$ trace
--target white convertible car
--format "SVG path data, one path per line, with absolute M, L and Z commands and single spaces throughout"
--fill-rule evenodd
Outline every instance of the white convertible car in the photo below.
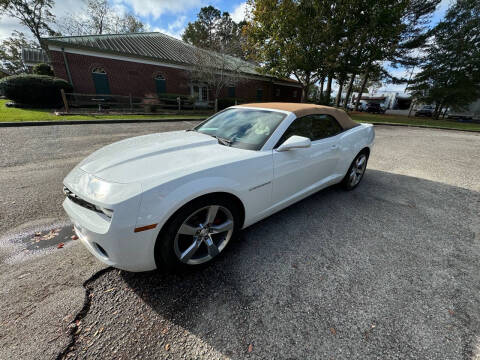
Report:
M 374 141 L 374 130 L 371 125 L 355 123 L 344 111 L 333 108 L 307 104 L 275 103 L 259 103 L 232 107 L 219 112 L 191 130 L 159 133 L 131 138 L 111 144 L 93 153 L 76 166 L 64 180 L 65 199 L 63 206 L 73 223 L 77 235 L 91 253 L 106 264 L 129 271 L 146 271 L 158 268 L 175 269 L 198 266 L 211 260 L 222 252 L 237 232 L 327 186 L 341 182 L 346 189 L 354 189 L 362 179 Z

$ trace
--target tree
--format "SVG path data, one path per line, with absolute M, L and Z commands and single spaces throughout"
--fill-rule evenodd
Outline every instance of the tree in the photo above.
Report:
M 62 34 L 75 36 L 86 35 L 97 35 L 113 33 L 128 33 L 141 32 L 145 31 L 145 26 L 141 20 L 133 14 L 129 13 L 121 15 L 116 13 L 114 8 L 109 4 L 108 0 L 87 0 L 85 3 L 85 10 L 76 14 L 69 14 L 64 18 L 57 22 L 59 28 Z
M 18 19 L 22 25 L 26 26 L 31 32 L 38 43 L 46 52 L 47 48 L 42 39 L 44 35 L 52 36 L 56 34 L 50 25 L 54 22 L 55 18 L 51 11 L 54 1 L 55 0 L 0 0 L 0 15 L 4 15 Z
M 247 44 L 253 59 L 261 63 L 263 71 L 279 78 L 287 78 L 292 75 L 298 80 L 302 87 L 302 102 L 306 101 L 311 86 L 319 80 L 319 67 L 326 59 L 325 52 L 326 46 L 322 43 L 322 39 L 328 40 L 329 29 L 322 27 L 322 19 L 328 17 L 330 1 L 319 2 L 286 0 L 281 1 L 265 0 L 251 0 L 250 5 L 252 9 L 251 20 L 246 26 Z
M 436 109 L 434 116 L 436 118 L 448 107 L 460 109 L 479 98 L 480 94 L 480 43 L 479 39 L 480 29 L 480 3 L 476 0 L 459 0 L 449 8 L 445 17 L 432 31 L 433 37 L 428 47 L 426 56 L 424 57 L 420 72 L 416 74 L 409 87 L 417 101 L 428 103 L 435 103 Z
M 214 109 L 216 113 L 218 110 L 218 99 L 222 90 L 230 86 L 235 86 L 243 80 L 242 74 L 244 70 L 245 63 L 224 53 L 211 52 L 203 49 L 198 48 L 195 52 L 196 61 L 191 73 L 191 82 L 205 84 L 214 98 Z
M 14 31 L 9 38 L 2 41 L 0 47 L 0 61 L 1 67 L 7 70 L 11 74 L 19 74 L 27 72 L 28 70 L 27 66 L 24 63 L 22 57 L 22 48 L 38 48 L 38 44 L 32 41 L 28 40 L 24 34 L 18 31 Z
M 195 22 L 189 22 L 182 36 L 183 41 L 203 49 L 211 50 L 239 57 L 244 58 L 244 52 L 241 45 L 244 41 L 242 30 L 246 23 L 243 21 L 239 23 L 234 22 L 229 13 L 225 12 L 222 13 L 217 9 L 212 6 L 202 7 Z

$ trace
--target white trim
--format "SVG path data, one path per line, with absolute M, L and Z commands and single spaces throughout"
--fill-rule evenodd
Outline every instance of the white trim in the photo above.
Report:
M 274 81 L 273 84 L 276 85 L 286 86 L 290 86 L 298 88 L 301 88 L 301 85 L 299 84 L 295 84 L 287 82 Z

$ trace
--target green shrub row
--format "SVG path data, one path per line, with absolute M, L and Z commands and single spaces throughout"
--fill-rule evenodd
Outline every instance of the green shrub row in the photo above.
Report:
M 0 80 L 0 87 L 7 98 L 21 104 L 33 106 L 50 107 L 56 107 L 62 104 L 60 89 L 64 89 L 65 92 L 72 92 L 72 87 L 66 80 L 45 75 L 15 75 L 4 78 Z

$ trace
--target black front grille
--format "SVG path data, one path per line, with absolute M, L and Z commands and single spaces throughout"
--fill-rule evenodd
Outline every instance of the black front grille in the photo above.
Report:
M 82 199 L 75 194 L 66 187 L 64 185 L 63 191 L 66 196 L 73 202 L 83 207 L 96 212 L 104 214 L 103 213 L 103 212 L 99 210 L 96 206 Z

